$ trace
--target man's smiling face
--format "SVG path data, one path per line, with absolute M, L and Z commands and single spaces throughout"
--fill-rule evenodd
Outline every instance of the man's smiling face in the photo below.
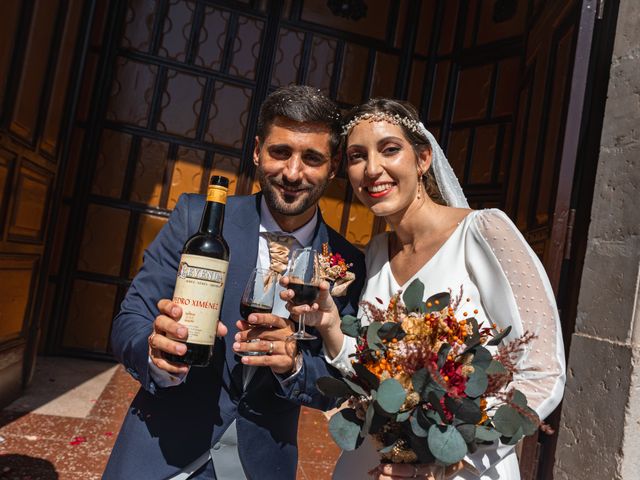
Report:
M 314 211 L 318 201 L 327 187 L 328 183 L 335 175 L 337 168 L 337 159 L 332 159 L 330 148 L 330 131 L 327 126 L 320 124 L 295 122 L 279 116 L 273 123 L 262 141 L 257 140 L 254 152 L 254 162 L 257 168 L 258 179 L 266 202 L 274 215 L 295 216 L 309 214 Z

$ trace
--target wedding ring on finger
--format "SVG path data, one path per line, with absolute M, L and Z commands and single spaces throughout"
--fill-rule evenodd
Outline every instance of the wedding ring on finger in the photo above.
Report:
M 148 340 L 148 344 L 151 349 L 153 349 L 154 348 L 153 341 L 156 334 L 156 332 L 154 331 L 149 335 Z
M 274 351 L 274 343 L 271 341 L 269 345 L 269 349 L 267 353 L 267 355 L 272 355 Z

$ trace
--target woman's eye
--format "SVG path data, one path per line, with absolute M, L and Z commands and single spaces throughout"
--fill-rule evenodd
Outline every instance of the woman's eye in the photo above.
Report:
M 362 153 L 358 152 L 353 152 L 355 153 L 350 153 L 348 156 L 348 160 L 352 162 L 357 161 L 364 158 L 364 156 Z
M 402 149 L 399 147 L 388 147 L 383 150 L 383 154 L 388 155 L 393 155 L 399 152 Z

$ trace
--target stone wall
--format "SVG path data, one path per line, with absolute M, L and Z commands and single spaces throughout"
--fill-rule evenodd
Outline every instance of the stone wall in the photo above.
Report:
M 640 299 L 638 288 L 640 265 L 640 4 L 636 0 L 621 0 L 612 61 L 587 250 L 583 272 L 575 331 L 572 337 L 565 396 L 556 455 L 554 478 L 558 480 L 638 479 L 640 470 Z

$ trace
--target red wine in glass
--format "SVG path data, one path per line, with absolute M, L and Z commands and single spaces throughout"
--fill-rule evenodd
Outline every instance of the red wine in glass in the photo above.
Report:
M 277 281 L 277 274 L 269 269 L 264 269 L 256 268 L 252 272 L 247 282 L 241 299 L 240 310 L 240 314 L 246 322 L 250 314 L 255 313 L 259 314 L 264 313 L 271 313 L 272 311 Z M 261 356 L 266 354 L 266 352 L 260 351 L 245 351 L 237 354 L 241 356 Z M 254 343 L 260 341 L 257 339 L 247 340 L 247 343 Z
M 294 291 L 295 295 L 291 301 L 294 305 L 298 306 L 307 304 L 308 305 L 312 305 L 315 301 L 319 293 L 319 286 L 300 283 L 292 282 L 289 283 L 288 288 Z
M 272 306 L 260 304 L 252 304 L 243 302 L 240 306 L 240 313 L 242 317 L 245 321 L 247 320 L 249 315 L 253 313 L 261 314 L 268 313 L 272 313 Z
M 317 251 L 309 247 L 306 248 L 294 250 L 291 257 L 288 268 L 289 283 L 288 288 L 294 291 L 295 296 L 291 299 L 291 303 L 297 306 L 304 305 L 312 305 L 315 301 L 319 293 L 319 287 L 321 280 L 319 264 L 319 256 Z M 298 340 L 312 340 L 318 338 L 306 332 L 304 321 L 305 315 L 301 314 L 299 317 L 298 331 L 289 337 Z

